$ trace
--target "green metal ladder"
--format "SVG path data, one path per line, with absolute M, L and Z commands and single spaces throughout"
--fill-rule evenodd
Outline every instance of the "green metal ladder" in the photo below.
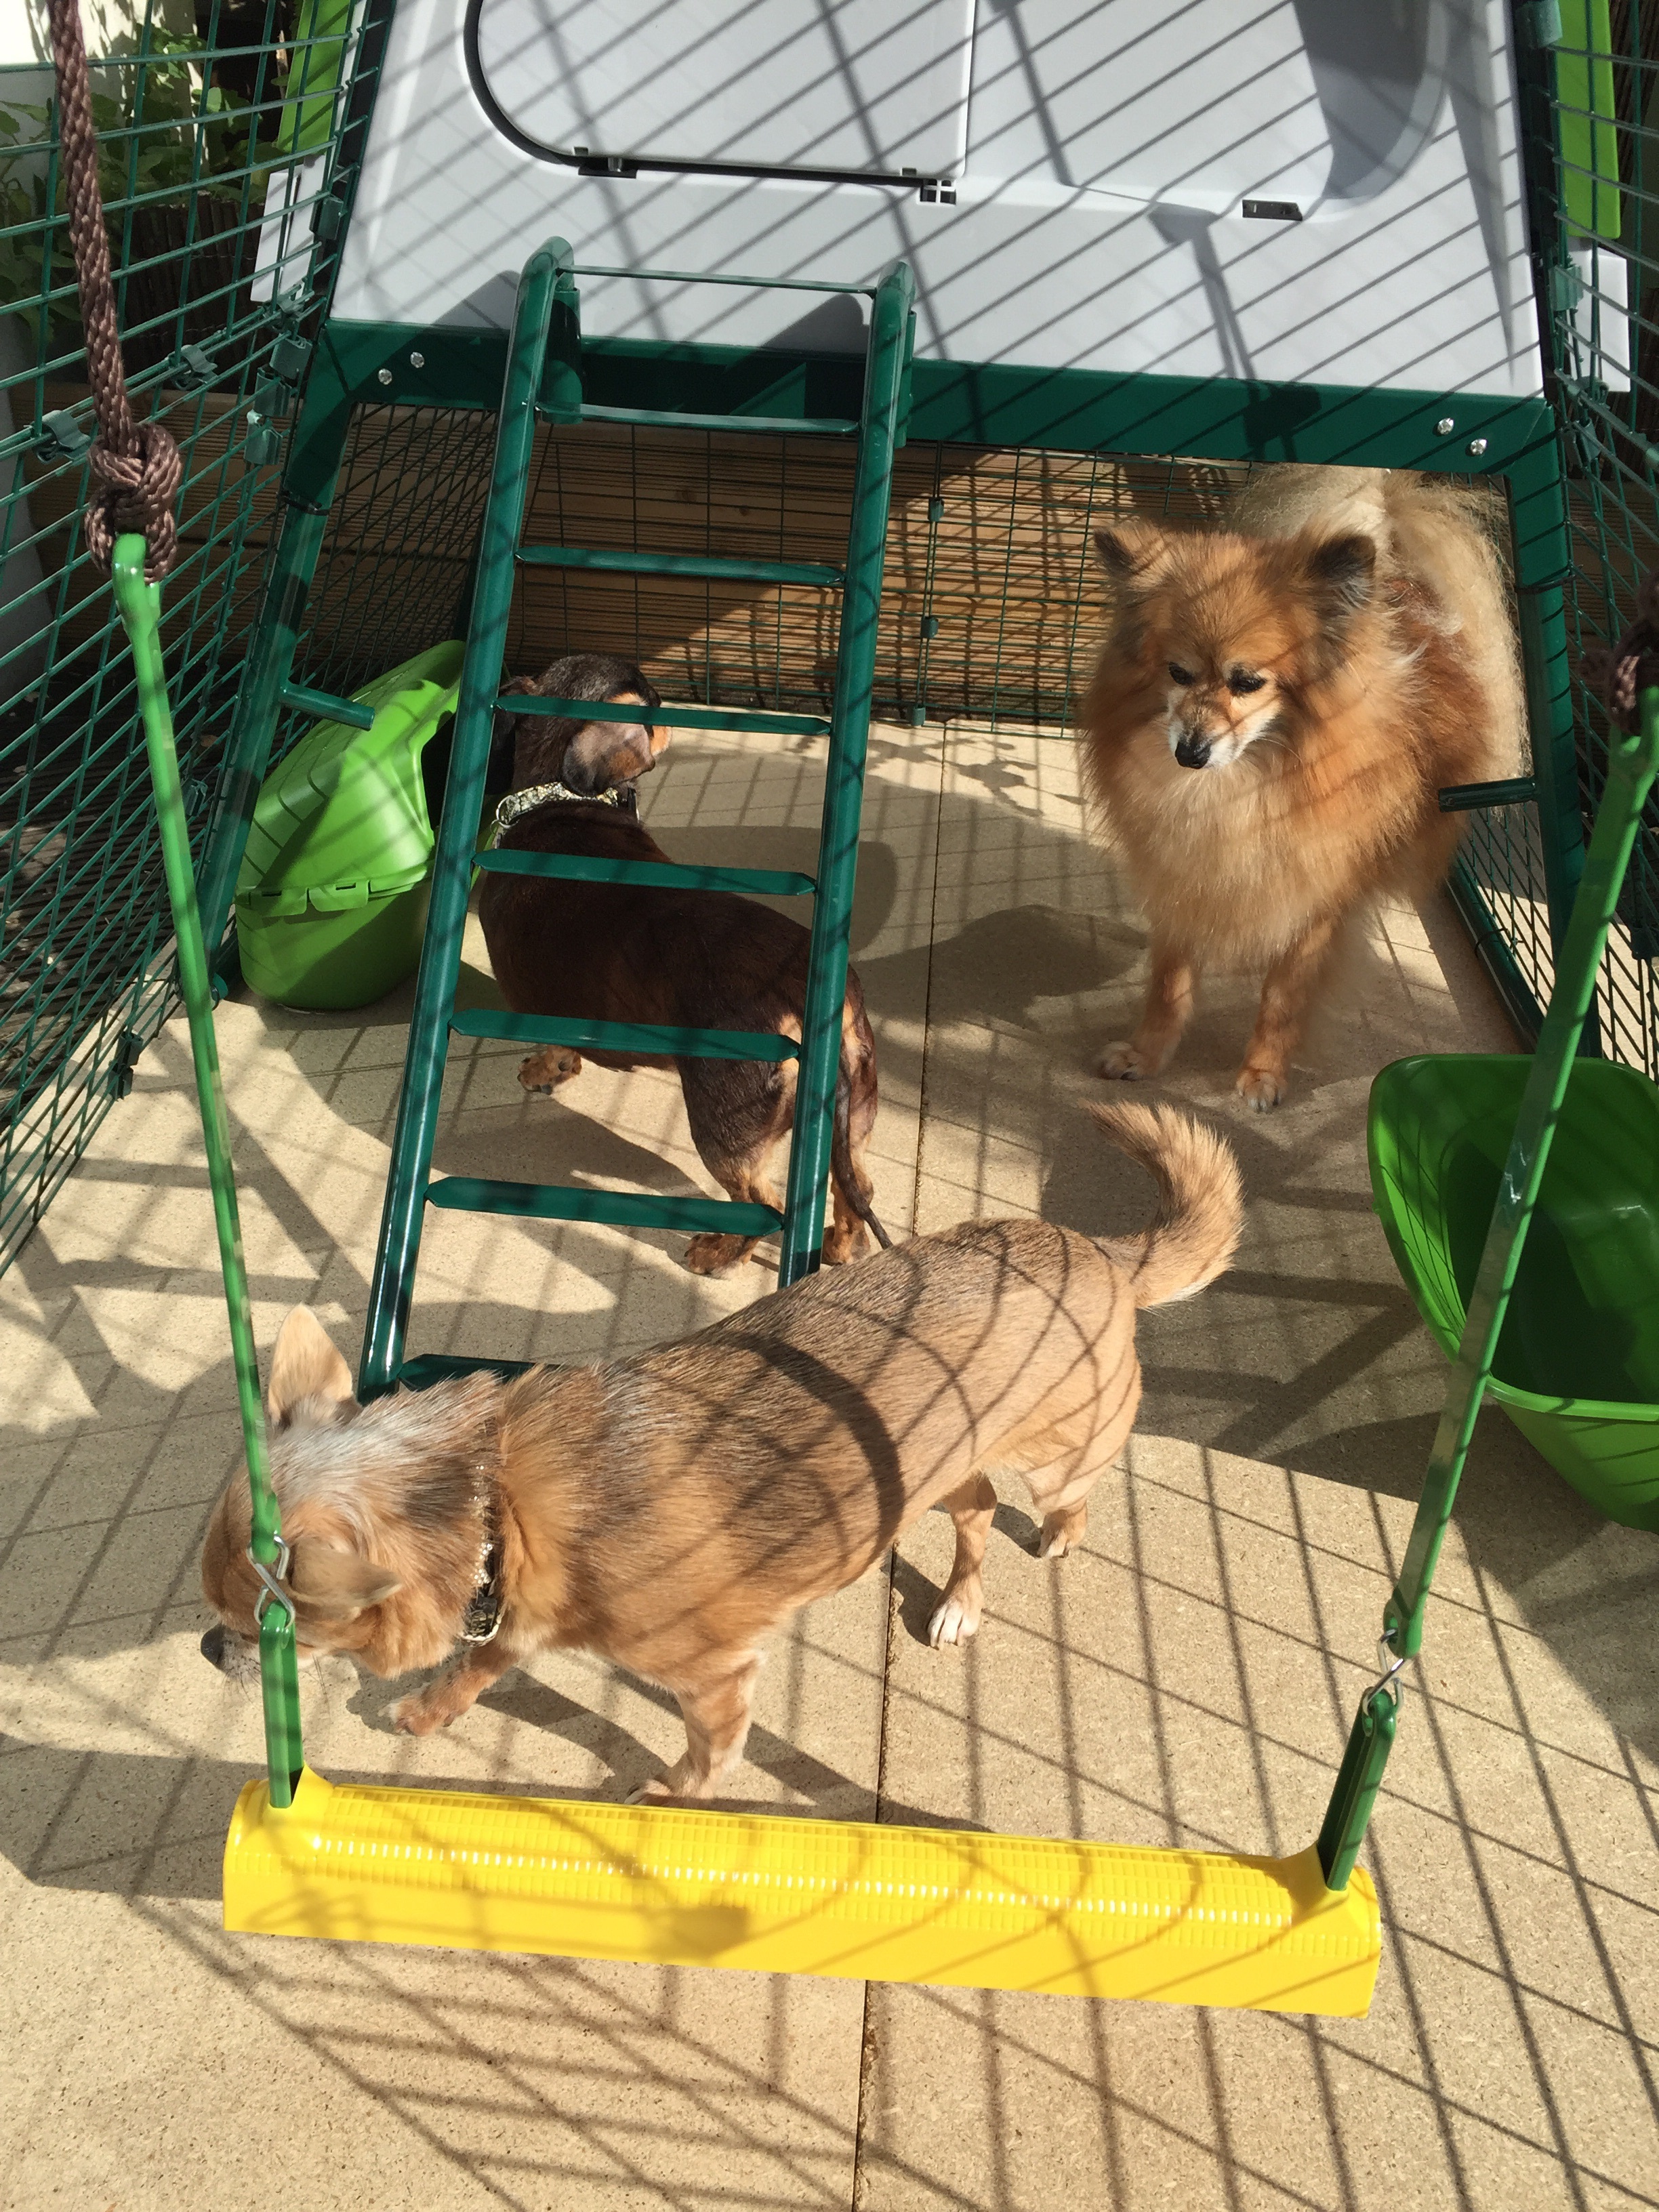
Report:
M 425 1208 L 757 1237 L 783 1231 L 781 1283 L 813 1272 L 820 1259 L 894 451 L 904 440 L 914 340 L 914 280 L 905 263 L 889 265 L 872 288 L 793 283 L 787 289 L 870 292 L 872 306 L 860 418 L 690 414 L 584 405 L 580 391 L 578 275 L 570 246 L 554 239 L 531 257 L 520 277 L 466 648 L 359 1379 L 365 1397 L 403 1382 L 418 1386 L 487 1364 L 510 1373 L 523 1364 L 404 1354 Z M 817 875 L 588 860 L 568 855 L 474 850 L 496 708 L 606 720 L 605 707 L 556 698 L 500 697 L 514 576 L 522 565 L 836 588 L 843 598 L 830 716 L 675 708 L 675 726 L 830 738 Z M 450 1036 L 665 1054 L 775 1060 L 799 1056 L 794 1127 L 783 1213 L 763 1205 L 429 1175 Z M 576 1021 L 454 1006 L 465 915 L 474 867 L 550 877 L 815 897 L 802 1038 Z M 538 420 L 856 439 L 858 459 L 844 566 L 520 544 Z M 732 283 L 764 281 L 643 270 L 639 278 Z

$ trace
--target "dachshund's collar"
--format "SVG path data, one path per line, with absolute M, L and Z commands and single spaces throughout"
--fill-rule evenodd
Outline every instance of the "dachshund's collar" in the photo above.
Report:
M 504 832 L 524 816 L 548 804 L 602 805 L 630 813 L 637 811 L 637 793 L 631 783 L 612 787 L 602 792 L 589 793 L 574 792 L 555 781 L 510 793 L 498 803 L 495 818 L 498 830 Z

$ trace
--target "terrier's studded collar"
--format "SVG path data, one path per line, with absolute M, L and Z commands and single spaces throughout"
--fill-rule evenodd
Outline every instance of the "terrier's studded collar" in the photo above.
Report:
M 476 1589 L 465 1616 L 458 1640 L 468 1645 L 482 1645 L 493 1640 L 500 1628 L 504 1606 L 502 1541 L 499 1534 L 493 1536 L 483 1557 L 480 1586 Z
M 458 1633 L 458 1643 L 475 1646 L 490 1643 L 500 1629 L 505 1605 L 504 1571 L 503 1507 L 499 1484 L 499 1436 L 494 1462 L 487 1462 L 478 1468 L 477 1500 L 483 1525 L 483 1540 L 472 1593 Z

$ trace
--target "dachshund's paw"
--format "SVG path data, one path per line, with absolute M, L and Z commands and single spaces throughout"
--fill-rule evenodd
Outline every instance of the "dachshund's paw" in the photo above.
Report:
M 568 1048 L 550 1046 L 523 1060 L 517 1077 L 522 1087 L 532 1095 L 546 1096 L 581 1072 L 582 1061 L 579 1053 Z
M 685 1263 L 691 1273 L 705 1276 L 720 1275 L 728 1273 L 745 1258 L 758 1240 L 710 1232 L 693 1239 L 686 1250 Z
M 832 1266 L 849 1264 L 865 1253 L 872 1241 L 863 1222 L 855 1219 L 845 1231 L 838 1223 L 825 1237 L 821 1255 L 823 1265 Z

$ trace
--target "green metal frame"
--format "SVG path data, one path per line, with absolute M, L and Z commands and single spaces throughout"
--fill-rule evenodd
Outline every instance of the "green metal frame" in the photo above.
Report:
M 1656 247 L 1659 63 L 1650 10 L 1632 0 L 1566 0 L 1516 8 L 1523 162 L 1547 386 L 1556 415 L 1567 520 L 1559 594 L 1540 612 L 1540 635 L 1525 636 L 1536 720 L 1540 707 L 1556 737 L 1540 780 L 1539 823 L 1555 868 L 1547 888 L 1555 952 L 1576 868 L 1583 868 L 1582 817 L 1602 801 L 1613 741 L 1602 706 L 1579 672 L 1583 654 L 1619 637 L 1634 614 L 1638 581 L 1659 562 L 1659 256 Z M 1650 800 L 1613 925 L 1583 1045 L 1659 1075 L 1659 811 Z M 1547 986 L 1524 945 L 1510 947 L 1542 994 Z
M 847 556 L 842 568 L 814 567 L 809 580 L 841 586 L 842 607 L 817 874 L 787 886 L 815 896 L 802 1039 L 504 1015 L 456 1012 L 454 1000 L 468 896 L 475 867 L 592 880 L 592 864 L 564 856 L 473 851 L 504 665 L 515 574 L 521 564 L 555 560 L 641 573 L 726 577 L 787 566 L 729 562 L 715 556 L 607 554 L 521 544 L 537 420 L 589 420 L 589 404 L 572 372 L 580 343 L 576 271 L 568 244 L 555 239 L 530 258 L 521 276 L 505 356 L 490 489 L 486 507 L 451 757 L 360 1371 L 360 1391 L 370 1395 L 407 1376 L 405 1339 L 426 1206 L 756 1236 L 783 1230 L 781 1279 L 791 1282 L 817 1267 L 821 1251 L 893 456 L 899 434 L 911 345 L 913 283 L 905 264 L 895 264 L 874 285 Z M 662 1054 L 771 1060 L 799 1055 L 794 1128 L 785 1209 L 708 1200 L 677 1200 L 456 1177 L 428 1180 L 451 1033 Z M 781 887 L 778 872 L 670 868 L 658 864 L 608 863 L 605 880 L 770 892 Z M 821 729 L 818 718 L 708 712 L 711 725 L 731 730 Z M 744 429 L 840 436 L 842 417 L 746 416 Z M 293 643 L 290 624 L 262 669 L 266 719 L 289 678 Z M 356 380 L 335 369 L 333 392 Z M 614 422 L 620 410 L 605 405 L 596 418 Z

